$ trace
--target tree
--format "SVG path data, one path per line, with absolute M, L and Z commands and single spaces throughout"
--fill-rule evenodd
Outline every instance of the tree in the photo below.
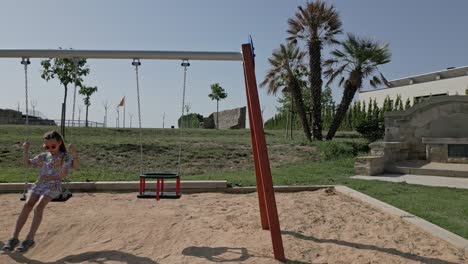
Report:
M 86 63 L 87 63 L 86 59 L 79 59 L 59 58 L 51 59 L 53 58 L 40 61 L 43 68 L 41 78 L 47 81 L 51 79 L 58 79 L 65 89 L 64 93 L 64 97 L 62 105 L 61 120 L 61 132 L 63 137 L 65 137 L 65 124 L 66 108 L 66 104 L 68 89 L 68 84 L 73 84 L 76 86 L 81 87 L 83 81 L 82 77 L 88 75 L 90 71 Z
M 33 109 L 33 111 L 32 116 L 37 117 L 35 109 L 36 109 L 37 104 L 37 100 L 31 100 L 31 101 L 30 103 Z
M 299 115 L 305 136 L 307 140 L 311 141 L 311 133 L 305 110 L 301 88 L 301 83 L 300 76 L 304 66 L 302 63 L 305 53 L 301 51 L 296 45 L 292 43 L 285 44 L 287 45 L 281 44 L 279 48 L 274 50 L 271 57 L 268 60 L 271 67 L 268 71 L 263 81 L 260 85 L 260 87 L 268 86 L 267 93 L 275 95 L 280 89 L 284 92 L 290 93 L 293 99 L 294 105 Z
M 397 96 L 394 108 L 395 111 L 402 111 L 403 109 L 403 102 L 401 96 L 402 95 L 397 95 Z
M 215 83 L 210 86 L 211 88 L 211 93 L 207 96 L 213 100 L 216 100 L 217 104 L 217 109 L 216 114 L 217 112 L 216 128 L 219 129 L 219 101 L 226 98 L 228 94 L 225 91 L 219 84 L 220 83 Z
M 322 93 L 322 100 L 321 102 L 323 111 L 322 114 L 322 118 L 323 126 L 324 128 L 328 128 L 333 118 L 333 114 L 335 102 L 333 101 L 332 94 L 332 89 L 328 86 L 326 86 Z
M 379 108 L 375 98 L 374 97 L 373 104 L 373 108 L 374 110 L 372 116 L 373 119 L 379 120 L 381 110 Z
M 91 95 L 97 91 L 98 90 L 97 87 L 95 87 L 81 86 L 79 93 L 80 94 L 84 96 L 83 100 L 86 107 L 86 119 L 85 126 L 88 127 L 88 111 L 89 107 L 91 104 L 90 99 Z
M 309 81 L 311 97 L 311 111 L 313 116 L 312 123 L 312 130 L 314 138 L 318 140 L 322 140 L 322 124 L 321 113 L 322 109 L 321 104 L 322 82 L 322 68 L 321 51 L 324 45 L 337 44 L 338 42 L 335 38 L 335 36 L 342 33 L 342 23 L 338 13 L 335 9 L 333 5 L 328 5 L 322 0 L 306 3 L 305 6 L 299 6 L 294 18 L 288 19 L 289 28 L 287 32 L 291 35 L 288 40 L 295 43 L 299 40 L 305 41 L 308 49 L 309 61 Z
M 328 132 L 326 139 L 331 140 L 334 136 L 341 123 L 354 96 L 357 90 L 362 87 L 363 80 L 369 78 L 370 86 L 375 87 L 383 83 L 390 87 L 390 84 L 378 70 L 378 66 L 390 62 L 391 54 L 387 43 L 380 43 L 370 39 L 358 37 L 352 34 L 348 34 L 341 46 L 342 50 L 336 49 L 331 52 L 332 59 L 327 60 L 324 65 L 328 68 L 324 73 L 328 79 L 328 83 L 333 82 L 338 76 L 342 76 L 339 82 L 339 86 L 344 86 L 342 99 L 332 124 Z M 348 73 L 346 79 L 342 74 Z
M 203 122 L 203 117 L 201 114 L 195 113 L 190 113 L 180 117 L 178 120 L 178 125 L 180 129 L 183 125 L 183 128 L 198 128 L 200 127 L 200 123 Z
M 104 124 L 103 124 L 106 129 L 107 126 L 107 119 L 108 115 L 107 115 L 109 103 L 108 104 L 108 100 L 107 100 L 102 103 L 102 104 L 105 110 L 104 119 Z
M 405 110 L 409 109 L 411 106 L 411 102 L 410 98 L 407 98 L 405 105 Z
M 392 110 L 392 106 L 390 97 L 387 95 L 384 101 L 383 108 L 383 112 L 391 112 Z

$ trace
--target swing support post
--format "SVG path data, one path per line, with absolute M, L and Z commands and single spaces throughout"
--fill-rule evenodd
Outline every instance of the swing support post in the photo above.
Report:
M 276 260 L 284 261 L 286 260 L 282 241 L 281 232 L 275 198 L 269 161 L 267 147 L 264 132 L 255 73 L 254 64 L 254 58 L 252 52 L 252 48 L 250 44 L 243 44 L 242 47 L 247 100 L 248 104 L 250 125 L 251 132 L 253 136 L 251 135 L 257 184 L 257 189 L 259 200 L 261 213 L 261 217 L 266 215 L 273 245 L 274 256 Z M 262 201 L 266 205 L 262 208 Z M 262 218 L 262 226 L 265 224 Z

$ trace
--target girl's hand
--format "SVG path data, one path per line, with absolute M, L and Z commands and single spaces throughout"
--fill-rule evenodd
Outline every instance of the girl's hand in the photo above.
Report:
M 73 159 L 72 168 L 76 170 L 80 169 L 80 162 L 79 160 L 77 151 L 74 145 L 70 144 L 69 143 L 68 148 L 69 152 L 72 156 Z
M 22 146 L 24 152 L 30 151 L 29 150 L 30 146 L 30 143 L 28 142 L 24 142 Z
M 77 151 L 74 145 L 73 144 L 69 144 L 67 148 L 68 148 L 68 150 L 72 156 L 73 158 L 77 157 Z

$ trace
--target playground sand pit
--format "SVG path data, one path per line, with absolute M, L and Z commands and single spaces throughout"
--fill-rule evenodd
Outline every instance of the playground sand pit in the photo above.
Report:
M 217 262 L 238 263 L 280 263 L 273 260 L 272 246 L 269 231 L 261 231 L 258 207 L 257 194 L 226 194 L 212 193 L 185 195 L 179 200 L 162 200 L 158 202 L 152 199 L 138 200 L 135 194 L 117 194 L 103 193 L 93 194 L 79 193 L 66 203 L 50 203 L 45 212 L 44 219 L 36 237 L 36 246 L 25 254 L 12 253 L 0 256 L 0 263 L 30 263 L 34 264 L 51 263 L 207 263 Z M 467 256 L 459 250 L 413 225 L 340 193 L 330 195 L 322 190 L 314 192 L 277 193 L 276 198 L 278 205 L 285 255 L 291 263 L 468 263 Z M 0 247 L 9 237 L 22 205 L 17 194 L 0 195 Z M 31 216 L 20 237 L 24 238 L 29 227 Z

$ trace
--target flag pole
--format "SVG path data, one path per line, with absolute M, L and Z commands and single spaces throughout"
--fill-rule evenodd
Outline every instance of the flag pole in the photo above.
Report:
M 119 125 L 120 121 L 119 112 L 119 107 L 117 107 L 117 128 L 119 128 L 120 124 Z

